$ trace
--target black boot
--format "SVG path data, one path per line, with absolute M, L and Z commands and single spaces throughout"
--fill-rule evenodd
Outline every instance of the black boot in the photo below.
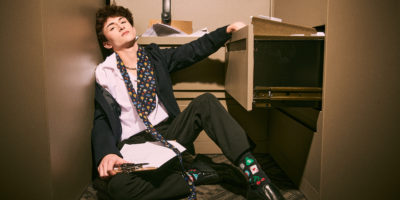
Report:
M 201 159 L 198 155 L 192 164 L 189 168 L 189 174 L 191 174 L 190 171 L 192 171 L 197 177 L 194 181 L 195 186 L 196 185 L 204 185 L 215 184 L 221 182 L 221 178 L 216 171 L 216 170 L 211 167 L 205 160 Z
M 255 187 L 250 187 L 247 194 L 247 199 L 250 200 L 284 200 L 284 198 L 281 194 L 279 190 L 274 184 L 270 183 L 263 186 Z
M 204 182 L 214 184 L 216 183 L 221 184 L 227 184 L 238 187 L 242 188 L 246 188 L 248 184 L 247 179 L 244 174 L 240 170 L 240 169 L 229 164 L 223 163 L 214 163 L 210 157 L 201 154 L 198 154 L 192 165 L 187 169 L 194 168 L 201 170 L 199 171 L 210 172 L 206 179 L 209 179 L 206 181 L 198 181 L 199 183 L 204 185 Z M 217 179 L 214 174 L 215 172 L 218 177 Z

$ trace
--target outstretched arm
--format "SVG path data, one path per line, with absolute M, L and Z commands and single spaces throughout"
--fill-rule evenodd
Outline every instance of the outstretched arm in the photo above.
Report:
M 191 65 L 207 57 L 216 51 L 225 44 L 225 42 L 231 38 L 231 33 L 240 29 L 246 25 L 241 22 L 236 22 L 226 26 L 222 27 L 215 30 L 203 36 L 198 39 L 191 42 L 183 45 L 177 48 L 163 49 L 161 51 L 164 57 L 167 62 L 168 71 L 171 72 L 176 71 Z
M 115 164 L 121 164 L 127 162 L 123 160 L 118 148 L 117 147 L 117 139 L 112 130 L 111 125 L 116 123 L 111 123 L 107 117 L 106 112 L 107 111 L 103 109 L 108 109 L 108 114 L 112 113 L 111 108 L 107 107 L 105 98 L 103 95 L 104 90 L 102 90 L 100 85 L 96 84 L 96 90 L 95 97 L 96 95 L 94 118 L 94 122 L 92 132 L 92 148 L 94 163 L 97 167 L 98 173 L 100 177 L 104 178 L 116 174 L 112 171 Z M 118 129 L 118 127 L 114 127 L 114 129 Z
M 97 168 L 99 176 L 102 178 L 105 178 L 109 176 L 115 175 L 116 174 L 112 171 L 115 164 L 121 164 L 127 162 L 122 159 L 120 154 L 116 146 L 116 143 L 104 113 L 100 106 L 96 102 L 95 116 L 94 125 L 92 133 L 92 139 L 93 151 L 95 160 L 95 164 L 98 164 Z

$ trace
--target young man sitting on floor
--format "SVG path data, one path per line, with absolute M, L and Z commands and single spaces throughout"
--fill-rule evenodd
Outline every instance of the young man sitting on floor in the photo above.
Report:
M 131 12 L 127 9 L 119 6 L 107 6 L 96 13 L 96 29 L 98 38 L 104 48 L 114 51 L 104 62 L 97 66 L 95 74 L 96 78 L 95 109 L 94 124 L 92 132 L 92 145 L 95 165 L 101 178 L 107 178 L 107 193 L 114 199 L 169 199 L 189 194 L 189 199 L 196 199 L 195 186 L 202 175 L 200 171 L 191 169 L 185 169 L 180 161 L 181 172 L 165 169 L 142 173 L 116 173 L 112 170 L 115 166 L 126 162 L 120 152 L 120 148 L 125 144 L 139 143 L 150 140 L 160 141 L 165 146 L 175 151 L 181 161 L 181 154 L 171 145 L 165 140 L 175 140 L 184 146 L 190 146 L 202 130 L 218 145 L 226 157 L 233 163 L 240 167 L 247 176 L 250 188 L 248 194 L 250 199 L 283 199 L 279 191 L 275 188 L 250 151 L 250 147 L 246 133 L 230 115 L 213 95 L 207 93 L 195 98 L 183 112 L 180 111 L 174 96 L 170 77 L 170 73 L 188 67 L 205 58 L 219 49 L 231 37 L 231 33 L 245 26 L 242 22 L 237 22 L 218 29 L 194 41 L 176 48 L 160 49 L 155 43 L 145 47 L 137 45 L 136 38 L 136 33 Z

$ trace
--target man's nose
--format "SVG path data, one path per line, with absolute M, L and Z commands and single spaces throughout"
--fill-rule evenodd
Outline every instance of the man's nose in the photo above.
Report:
M 124 30 L 126 28 L 121 24 L 118 25 L 120 31 Z

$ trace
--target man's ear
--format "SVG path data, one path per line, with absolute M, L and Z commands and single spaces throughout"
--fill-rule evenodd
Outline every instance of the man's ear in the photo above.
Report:
M 107 42 L 103 42 L 103 44 L 104 48 L 108 49 L 112 49 L 112 46 L 109 42 L 108 40 Z

